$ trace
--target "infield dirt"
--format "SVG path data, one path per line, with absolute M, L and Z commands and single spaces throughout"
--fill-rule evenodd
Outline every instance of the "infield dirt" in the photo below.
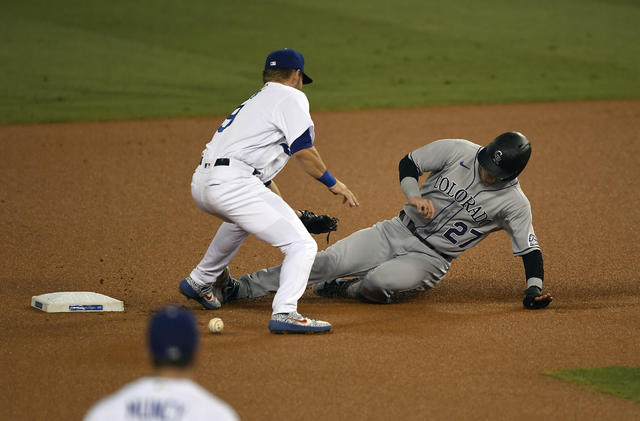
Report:
M 535 229 L 542 247 L 545 265 L 545 287 L 556 299 L 546 311 L 525 311 L 520 303 L 524 284 L 522 260 L 513 256 L 507 235 L 499 232 L 458 259 L 440 285 L 411 302 L 387 306 L 314 297 L 309 289 L 298 305 L 302 313 L 334 323 L 333 334 L 297 336 L 272 335 L 267 331 L 271 297 L 228 305 L 216 312 L 206 312 L 179 296 L 177 284 L 201 258 L 220 222 L 196 208 L 189 193 L 190 177 L 203 148 L 222 118 L 212 118 L 0 127 L 0 213 L 1 367 L 0 420 L 78 420 L 94 402 L 149 371 L 145 350 L 145 326 L 151 310 L 171 302 L 194 308 L 203 338 L 194 379 L 233 406 L 244 420 L 530 419 L 639 420 L 640 404 L 546 377 L 543 371 L 584 367 L 640 365 L 640 100 L 518 105 L 467 106 L 417 109 L 311 113 L 316 125 L 316 145 L 332 172 L 357 194 L 362 206 L 350 210 L 292 162 L 276 180 L 291 207 L 334 214 L 341 223 L 331 242 L 397 214 L 405 200 L 398 185 L 397 163 L 406 153 L 438 138 L 465 138 L 484 145 L 502 131 L 521 130 L 533 143 L 532 159 L 519 180 L 532 205 Z M 47 314 L 29 307 L 31 296 L 49 292 L 88 290 L 125 300 L 125 313 L 83 314 Z M 234 276 L 281 262 L 281 252 L 250 237 L 230 266 Z M 223 335 L 208 334 L 207 322 L 214 315 L 225 320 Z M 325 236 L 316 236 L 320 249 L 326 248 Z

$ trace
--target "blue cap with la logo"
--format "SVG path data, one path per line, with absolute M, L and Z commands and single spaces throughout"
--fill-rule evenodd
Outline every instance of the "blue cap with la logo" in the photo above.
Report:
M 304 73 L 304 58 L 302 54 L 294 49 L 286 49 L 277 50 L 270 53 L 267 57 L 265 64 L 265 70 L 274 69 L 285 68 L 299 70 L 302 72 L 303 80 L 303 84 L 310 84 L 313 80 L 308 75 Z

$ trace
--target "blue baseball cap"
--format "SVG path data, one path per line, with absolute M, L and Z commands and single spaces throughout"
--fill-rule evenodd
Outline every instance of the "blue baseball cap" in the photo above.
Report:
M 157 311 L 151 318 L 149 322 L 148 333 L 148 345 L 155 362 L 165 364 L 186 365 L 190 363 L 199 341 L 199 335 L 195 318 L 188 310 L 172 306 L 168 306 Z
M 271 52 L 267 57 L 265 64 L 265 70 L 271 69 L 286 68 L 299 70 L 302 72 L 303 80 L 303 84 L 309 84 L 313 81 L 309 76 L 304 73 L 304 56 L 299 52 L 292 49 L 282 49 Z

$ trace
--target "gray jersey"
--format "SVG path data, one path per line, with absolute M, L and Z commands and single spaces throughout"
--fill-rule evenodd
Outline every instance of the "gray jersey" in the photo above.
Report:
M 409 158 L 413 161 L 420 173 L 432 172 L 420 188 L 421 196 L 433 202 L 436 214 L 432 219 L 425 219 L 413 206 L 406 204 L 403 209 L 415 225 L 417 234 L 442 253 L 454 257 L 483 240 L 491 232 L 502 229 L 506 230 L 511 239 L 513 254 L 519 256 L 540 249 L 533 229 L 530 203 L 522 191 L 517 179 L 490 185 L 481 181 L 479 172 L 478 153 L 482 147 L 469 141 L 461 139 L 442 139 L 426 145 L 410 153 Z
M 412 205 L 404 204 L 404 215 L 380 222 L 371 227 L 356 232 L 317 253 L 308 283 L 326 282 L 346 276 L 356 276 L 357 280 L 349 286 L 345 293 L 349 296 L 363 296 L 373 302 L 390 303 L 405 293 L 434 287 L 447 274 L 452 259 L 477 244 L 493 231 L 504 229 L 510 236 L 514 255 L 523 255 L 539 248 L 533 229 L 530 205 L 516 180 L 487 184 L 481 180 L 477 156 L 482 147 L 463 139 L 446 139 L 433 142 L 408 154 L 420 173 L 431 172 L 420 189 L 421 196 L 433 201 L 436 213 L 433 219 L 424 219 Z M 240 278 L 238 298 L 253 298 L 275 291 L 278 287 L 280 270 L 279 266 L 247 274 Z

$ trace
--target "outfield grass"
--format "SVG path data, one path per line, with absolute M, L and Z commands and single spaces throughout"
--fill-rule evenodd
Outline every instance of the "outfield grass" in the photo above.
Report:
M 604 368 L 581 369 L 553 371 L 545 374 L 570 382 L 590 387 L 595 389 L 601 392 L 624 398 L 630 399 L 636 402 L 640 403 L 640 367 L 602 367 Z
M 632 0 L 541 0 L 534 2 L 498 0 L 473 1 L 377 0 L 358 1 L 326 0 L 315 2 L 296 0 L 229 2 L 210 0 L 171 1 L 167 0 L 58 0 L 7 0 L 0 16 L 0 91 L 0 123 L 27 123 L 53 121 L 117 119 L 226 114 L 261 86 L 261 68 L 268 51 L 284 47 L 300 49 L 306 56 L 308 73 L 316 80 L 307 90 L 313 110 L 420 106 L 466 103 L 498 103 L 640 97 L 640 28 L 640 3 Z

